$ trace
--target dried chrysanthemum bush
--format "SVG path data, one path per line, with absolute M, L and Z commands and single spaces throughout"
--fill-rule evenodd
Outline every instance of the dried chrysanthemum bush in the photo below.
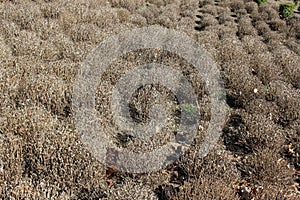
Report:
M 245 35 L 250 35 L 254 36 L 257 35 L 257 31 L 253 26 L 251 22 L 251 19 L 248 17 L 240 17 L 238 21 L 239 25 L 237 35 L 240 37 L 247 36 Z
M 251 59 L 250 60 L 250 64 L 252 72 L 252 73 L 260 79 L 264 85 L 267 85 L 270 81 L 275 80 L 277 80 L 280 76 L 282 72 L 282 71 L 281 67 L 275 64 L 273 54 L 267 51 L 257 54 L 258 53 L 251 54 L 249 55 Z
M 287 78 L 291 84 L 292 84 L 296 87 L 299 83 L 298 84 L 300 71 L 299 64 L 300 60 L 298 55 L 286 47 L 279 47 L 278 49 L 274 49 L 275 61 L 278 65 L 282 67 L 283 73 Z
M 259 4 L 253 0 L 216 1 L 212 0 L 191 1 L 185 0 L 111 0 L 107 1 L 93 0 L 77 0 L 73 1 L 53 0 L 36 1 L 24 0 L 0 0 L 0 199 L 153 199 L 157 200 L 202 199 L 300 199 L 300 181 L 299 110 L 300 63 L 299 37 L 300 17 L 298 12 L 284 19 L 279 12 L 280 2 L 272 0 Z M 202 78 L 197 76 L 194 68 L 186 61 L 167 51 L 157 52 L 151 49 L 141 50 L 129 53 L 116 60 L 100 78 L 95 100 L 97 104 L 97 111 L 112 142 L 119 149 L 125 148 L 144 151 L 153 149 L 152 143 L 160 144 L 168 142 L 180 117 L 174 95 L 168 89 L 154 85 L 148 85 L 137 90 L 130 100 L 130 112 L 134 120 L 139 123 L 146 123 L 149 118 L 149 111 L 155 103 L 161 103 L 169 112 L 169 123 L 154 140 L 141 142 L 123 133 L 114 121 L 111 111 L 111 92 L 114 85 L 126 71 L 139 65 L 154 61 L 171 66 L 182 73 L 191 83 L 199 101 L 200 121 L 199 132 L 188 151 L 177 160 L 159 171 L 140 174 L 125 173 L 98 161 L 88 150 L 81 141 L 74 122 L 72 106 L 73 84 L 81 64 L 89 53 L 103 40 L 122 31 L 151 25 L 157 25 L 183 32 L 201 44 L 217 63 L 224 83 L 227 112 L 221 135 L 214 149 L 205 156 L 198 155 L 198 150 L 202 148 L 203 137 L 211 116 L 211 109 L 209 93 Z
M 232 183 L 236 181 L 238 176 L 238 173 L 231 163 L 226 163 L 225 159 L 221 155 L 217 156 L 216 155 L 212 156 L 207 156 L 213 160 L 218 159 L 218 162 L 210 162 L 202 164 L 202 168 L 198 168 L 199 174 L 184 183 L 178 190 L 177 199 L 194 199 L 192 200 L 201 199 L 239 199 L 238 195 L 233 186 Z M 167 193 L 167 191 L 164 192 Z
M 250 35 L 246 35 L 248 36 L 244 36 L 241 40 L 244 48 L 248 53 L 248 54 L 253 55 L 263 55 L 263 54 L 268 52 L 268 46 L 262 41 L 263 39 L 262 37 L 252 36 Z M 254 62 L 256 61 L 251 59 L 250 62 Z
M 242 160 L 243 166 L 241 166 L 244 176 L 245 180 L 253 180 L 249 182 L 253 182 L 254 179 L 256 184 L 251 185 L 247 185 L 250 194 L 254 194 L 256 198 L 274 199 L 278 198 L 281 199 L 285 198 L 291 194 L 293 190 L 292 187 L 292 177 L 293 171 L 287 165 L 287 161 L 281 158 L 276 150 L 267 148 L 259 150 L 256 154 L 254 154 L 246 157 Z M 291 178 L 285 178 L 289 176 Z
M 58 119 L 53 118 L 52 114 L 44 108 L 35 106 L 24 106 L 24 108 L 6 114 L 6 119 L 1 122 L 1 126 L 6 135 L 3 139 L 2 159 L 4 160 L 3 167 L 4 172 L 1 177 L 4 182 L 4 186 L 1 192 L 3 198 L 30 198 L 34 199 L 47 198 L 70 198 L 81 195 L 83 192 L 80 185 L 84 185 L 87 187 L 86 192 L 91 196 L 95 193 L 102 194 L 101 188 L 105 183 L 103 178 L 104 174 L 103 167 L 92 158 L 88 161 L 84 161 L 90 154 L 79 147 L 81 146 L 77 139 L 73 127 L 62 127 Z

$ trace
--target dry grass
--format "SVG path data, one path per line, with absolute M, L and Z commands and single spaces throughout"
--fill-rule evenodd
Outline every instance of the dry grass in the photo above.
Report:
M 107 1 L 93 0 L 77 0 L 73 1 L 51 0 L 38 1 L 22 0 L 0 0 L 0 178 L 0 199 L 153 199 L 157 200 L 176 199 L 296 199 L 300 197 L 300 140 L 299 92 L 300 80 L 299 34 L 300 18 L 298 13 L 287 19 L 280 19 L 278 12 L 278 2 L 271 0 L 259 6 L 252 0 L 217 1 L 209 0 L 200 1 L 176 0 L 111 0 Z M 88 152 L 80 141 L 72 116 L 72 90 L 77 71 L 88 53 L 107 37 L 122 31 L 155 24 L 185 32 L 204 46 L 218 64 L 224 80 L 229 114 L 223 127 L 223 133 L 214 150 L 201 160 L 196 153 L 201 146 L 201 131 L 188 151 L 177 161 L 160 171 L 142 174 L 131 174 L 119 172 L 105 167 Z M 134 149 L 140 146 L 140 150 L 151 149 L 150 142 L 145 144 L 118 137 L 118 129 L 112 121 L 110 109 L 110 94 L 113 84 L 121 77 L 123 72 L 138 65 L 156 60 L 160 63 L 169 65 L 182 72 L 191 82 L 201 103 L 200 121 L 205 128 L 210 117 L 210 103 L 204 103 L 208 94 L 202 79 L 195 75 L 195 69 L 185 61 L 166 51 L 162 51 L 157 55 L 155 51 L 147 49 L 130 53 L 120 58 L 111 66 L 103 77 L 97 92 L 97 106 L 100 116 L 104 117 L 107 131 L 117 145 Z M 138 93 L 131 99 L 133 119 L 145 123 L 149 117 L 147 113 L 154 103 L 161 102 L 172 111 L 170 115 L 172 125 L 176 124 L 178 114 L 174 108 L 176 103 L 169 90 L 149 85 L 136 92 Z M 173 132 L 169 127 L 151 142 L 164 143 Z

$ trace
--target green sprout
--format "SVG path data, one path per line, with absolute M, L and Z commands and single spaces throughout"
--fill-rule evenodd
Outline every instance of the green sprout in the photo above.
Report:
M 267 93 L 268 93 L 270 89 L 269 88 L 268 86 L 264 86 L 263 89 L 264 92 Z
M 256 0 L 257 4 L 260 5 L 263 3 L 267 3 L 268 0 Z
M 187 113 L 188 114 L 195 114 L 197 111 L 197 107 L 191 104 L 187 104 L 183 106 L 183 112 Z
M 279 10 L 280 14 L 283 18 L 286 18 L 290 16 L 294 13 L 294 9 L 296 8 L 296 4 L 291 3 L 287 2 L 288 3 L 284 3 L 280 4 Z

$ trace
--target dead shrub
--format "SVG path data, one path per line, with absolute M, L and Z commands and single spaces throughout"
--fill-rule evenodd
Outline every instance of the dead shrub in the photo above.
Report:
M 139 14 L 132 14 L 131 16 L 130 14 L 129 21 L 130 23 L 141 26 L 145 26 L 147 23 L 147 22 L 146 18 L 142 16 Z
M 219 52 L 219 56 L 218 60 L 221 62 L 228 62 L 238 60 L 240 61 L 243 60 L 243 62 L 247 62 L 247 54 L 243 48 L 241 41 L 236 37 L 232 37 L 232 36 L 229 38 L 225 38 L 220 41 L 220 43 L 219 47 L 217 47 Z
M 23 152 L 22 145 L 23 147 L 23 142 L 21 138 L 17 136 L 10 132 L 10 133 L 4 136 L 2 132 L 1 134 L 0 143 L 0 149 L 1 155 L 0 153 L 1 162 L 0 167 L 1 171 L 0 176 L 0 183 L 1 185 L 0 194 L 2 198 L 11 198 L 13 194 L 12 195 L 12 191 L 20 185 L 22 181 L 22 174 L 24 173 L 23 168 L 23 155 L 22 157 Z M 5 127 L 1 119 L 1 125 L 3 131 L 4 127 Z M 25 196 L 26 194 L 22 195 Z
M 219 23 L 217 19 L 213 16 L 209 14 L 203 14 L 199 16 L 200 20 L 196 21 L 196 22 L 199 26 L 196 27 L 200 30 L 205 30 L 206 27 L 211 26 L 218 25 Z
M 280 67 L 274 63 L 274 59 L 273 54 L 267 51 L 265 52 L 258 53 L 258 52 L 251 54 L 250 66 L 253 74 L 259 77 L 259 78 L 265 86 L 268 83 L 273 80 L 277 80 L 280 78 L 282 71 L 281 67 Z
M 266 4 L 262 4 L 264 5 L 260 5 L 258 9 L 259 13 L 259 18 L 262 20 L 273 20 L 279 18 L 280 18 L 278 10 L 273 8 L 270 6 Z
M 126 9 L 122 8 L 117 10 L 117 14 L 118 18 L 121 23 L 128 21 L 128 19 L 130 15 L 130 12 Z
M 263 113 L 267 113 L 265 116 L 260 114 L 259 109 L 265 104 L 261 104 L 263 101 L 263 99 L 258 99 L 256 100 L 252 100 L 250 104 L 248 103 L 246 106 L 247 113 L 245 112 L 238 111 L 231 113 L 231 114 L 224 127 L 223 130 L 222 138 L 227 149 L 236 155 L 240 155 L 243 156 L 252 154 L 254 152 L 258 151 L 262 148 L 281 148 L 284 142 L 285 135 L 286 133 L 281 129 L 279 125 L 275 124 L 270 117 L 270 112 L 274 113 L 274 109 L 278 108 L 268 104 L 268 108 L 261 108 Z
M 151 0 L 147 1 L 148 3 L 156 5 L 158 8 L 165 6 L 166 6 L 166 4 L 167 2 L 163 0 Z
M 243 62 L 243 63 L 237 60 L 233 62 L 229 61 L 221 66 L 224 68 L 225 88 L 227 89 L 226 94 L 227 92 L 227 103 L 232 107 L 244 107 L 247 102 L 252 100 L 256 98 L 263 98 L 263 94 L 259 93 L 260 92 L 255 92 L 255 90 L 260 91 L 262 90 L 263 86 L 261 82 L 257 77 L 253 76 L 250 70 L 247 65 Z
M 254 144 L 253 140 L 250 140 L 249 133 L 247 130 L 247 127 L 243 119 L 245 114 L 242 112 L 236 111 L 238 112 L 233 112 L 227 117 L 222 133 L 221 137 L 225 146 L 228 151 L 232 152 L 232 154 L 237 155 L 245 155 L 253 152 Z
M 287 30 L 286 22 L 284 20 L 280 19 L 275 19 L 273 20 L 272 20 L 268 23 L 271 30 L 274 31 L 282 32 L 286 32 Z
M 22 68 L 20 68 L 16 71 L 8 70 L 5 73 L 4 79 L 1 85 L 4 86 L 9 83 L 16 87 L 13 89 L 8 89 L 2 88 L 3 98 L 6 103 L 13 108 L 21 108 L 27 105 L 38 105 L 42 106 L 55 114 L 60 115 L 66 116 L 71 113 L 67 113 L 67 109 L 70 109 L 70 92 L 68 88 L 64 82 L 56 77 L 47 76 L 41 75 L 36 75 L 40 72 L 38 70 L 44 71 L 40 67 L 39 63 L 31 63 L 25 60 L 21 60 L 18 62 L 22 63 Z M 11 81 L 12 78 L 18 78 L 16 82 Z M 30 70 L 24 70 L 25 68 L 29 68 L 30 65 Z
M 42 3 L 41 8 L 40 8 L 44 18 L 49 18 L 56 19 L 58 18 L 61 11 L 61 8 L 57 2 L 52 2 L 47 4 L 43 4 Z
M 295 87 L 298 85 L 300 70 L 299 66 L 300 60 L 300 56 L 290 50 L 287 47 L 283 46 L 282 46 L 277 48 L 273 51 L 275 57 L 275 61 L 278 65 L 282 67 L 282 70 L 285 76 L 289 79 L 290 83 L 294 85 Z
M 296 179 L 299 178 L 300 178 L 298 173 L 300 169 L 299 160 L 300 162 L 300 138 L 299 140 L 300 132 L 300 121 L 298 118 L 298 120 L 291 123 L 288 130 L 290 132 L 287 135 L 284 147 L 282 153 L 284 156 L 294 168 L 296 173 Z
M 160 15 L 155 21 L 155 23 L 156 23 L 169 28 L 172 27 L 173 22 L 172 21 L 171 19 L 164 15 Z
M 200 1 L 199 2 L 199 6 L 200 8 L 205 6 L 206 5 L 212 5 L 215 3 L 211 0 L 202 0 Z
M 248 17 L 241 17 L 238 21 L 238 30 L 237 35 L 242 38 L 243 37 L 246 35 L 250 35 L 255 36 L 257 35 L 257 31 L 253 26 L 250 18 Z
M 215 49 L 219 44 L 219 38 L 217 33 L 209 31 L 204 31 L 197 32 L 197 41 L 201 44 L 208 48 L 208 50 L 213 48 L 215 50 L 209 52 L 215 55 L 214 57 L 218 55 L 217 51 Z
M 60 54 L 60 58 L 63 59 L 70 59 L 74 61 L 76 57 L 75 53 L 76 53 L 75 49 L 75 45 L 71 38 L 63 34 L 58 34 L 56 35 L 50 39 L 49 39 L 50 41 L 49 42 L 53 43 L 55 47 L 59 50 Z
M 76 14 L 66 10 L 65 10 L 61 11 L 61 12 L 59 16 L 58 22 L 60 26 L 61 26 L 63 30 L 67 30 L 75 24 L 76 24 L 78 20 L 78 16 L 77 18 Z
M 238 28 L 236 24 L 231 22 L 226 22 L 225 24 L 212 26 L 207 27 L 206 30 L 211 32 L 215 32 L 217 33 L 220 40 L 224 40 L 228 38 L 232 38 L 233 35 L 236 35 Z
M 161 15 L 168 17 L 172 22 L 177 21 L 179 19 L 179 15 L 181 11 L 181 7 L 180 9 L 179 5 L 173 4 L 169 4 L 164 7 L 160 8 Z
M 270 105 L 266 108 L 262 108 L 261 111 L 266 113 L 266 115 L 262 115 L 258 110 L 261 108 L 257 107 L 254 107 L 252 103 L 253 109 L 257 109 L 255 114 L 251 114 L 245 115 L 244 120 L 247 127 L 249 141 L 251 140 L 254 145 L 253 150 L 261 151 L 260 147 L 261 148 L 280 149 L 284 144 L 286 133 L 277 123 L 276 125 L 276 119 L 281 114 L 276 110 L 272 110 L 278 108 L 274 105 Z M 254 105 L 257 105 L 256 102 Z M 259 105 L 262 106 L 265 104 Z
M 238 180 L 240 174 L 236 168 L 236 166 L 232 163 L 230 159 L 230 155 L 223 151 L 217 152 L 213 151 L 205 158 L 200 160 L 198 159 L 191 163 L 190 162 L 191 166 L 187 165 L 183 165 L 189 169 L 195 170 L 191 172 L 192 177 L 183 183 L 178 192 L 174 196 L 180 199 L 230 199 L 238 199 L 237 196 L 236 191 L 233 187 L 233 183 Z
M 272 51 L 276 49 L 281 46 L 282 46 L 283 42 L 286 37 L 286 34 L 284 33 L 280 33 L 272 31 L 268 32 L 267 31 L 264 35 L 263 33 L 264 41 L 269 47 L 269 50 Z
M 0 63 L 5 63 L 7 61 L 12 60 L 13 56 L 12 58 L 12 51 L 10 47 L 6 44 L 4 37 L 3 38 L 0 34 Z
M 21 173 L 18 174 L 16 185 L 22 185 L 20 180 L 24 178 L 30 178 L 29 188 L 37 190 L 25 196 L 46 194 L 50 197 L 59 196 L 57 190 L 64 189 L 68 195 L 72 191 L 73 195 L 78 196 L 83 193 L 85 186 L 91 189 L 87 191 L 91 196 L 102 193 L 102 189 L 105 185 L 104 180 L 104 173 L 101 164 L 97 162 L 82 148 L 74 131 L 71 127 L 66 124 L 62 124 L 56 119 L 46 110 L 36 106 L 26 106 L 21 110 L 17 110 L 6 115 L 7 117 L 6 123 L 3 128 L 5 134 L 9 136 L 13 133 L 21 138 L 21 145 L 15 153 L 21 157 L 21 161 L 18 163 L 18 158 L 14 161 L 15 165 L 22 164 Z M 14 195 L 21 195 L 14 190 L 14 185 L 7 185 L 6 190 L 8 196 L 14 193 Z M 47 181 L 49 191 L 45 191 L 46 187 L 44 182 L 44 189 L 40 188 L 44 181 Z M 7 173 L 13 173 L 18 167 L 11 169 L 7 169 Z M 18 146 L 16 145 L 7 148 L 8 152 Z M 3 162 L 8 162 L 12 158 L 5 157 Z M 5 182 L 10 180 L 6 177 Z M 91 157 L 87 161 L 84 159 Z
M 233 12 L 237 12 L 238 10 L 243 9 L 245 8 L 244 1 L 238 0 L 233 0 L 232 2 L 231 0 L 229 6 Z
M 254 26 L 257 30 L 259 35 L 263 35 L 266 34 L 271 31 L 270 27 L 268 25 L 265 21 L 256 21 L 255 23 L 254 21 Z
M 291 178 L 285 178 L 287 177 L 291 177 L 292 173 L 292 169 L 287 167 L 286 161 L 281 159 L 278 150 L 261 147 L 261 150 L 256 153 L 246 157 L 243 160 L 242 172 L 246 174 L 246 180 L 253 183 L 254 179 L 256 184 L 256 185 L 252 184 L 248 186 L 251 188 L 251 197 L 270 199 L 268 198 L 284 198 L 292 184 Z
M 61 60 L 47 63 L 47 65 L 50 67 L 46 69 L 47 73 L 55 76 L 58 77 L 64 81 L 67 86 L 73 83 L 76 76 L 77 72 L 79 68 L 79 64 L 67 59 L 63 59 Z
M 94 0 L 57 1 L 53 0 L 37 1 L 23 0 L 1 1 L 0 10 L 0 101 L 0 199 L 78 199 L 125 198 L 130 195 L 134 198 L 155 198 L 153 190 L 160 185 L 159 189 L 165 197 L 181 199 L 252 199 L 281 199 L 294 197 L 284 195 L 293 192 L 289 188 L 292 178 L 296 176 L 291 170 L 297 170 L 299 166 L 299 101 L 299 70 L 298 18 L 295 16 L 286 20 L 286 25 L 278 17 L 277 9 L 271 3 L 262 8 L 258 8 L 255 2 L 249 0 L 241 1 L 218 1 L 208 0 L 200 1 L 200 15 L 204 16 L 201 23 L 205 23 L 205 31 L 194 31 L 198 1 L 160 0 L 143 1 L 133 0 L 112 0 L 108 1 Z M 216 153 L 199 160 L 197 153 L 193 156 L 182 156 L 178 162 L 174 163 L 173 168 L 164 170 L 165 176 L 160 171 L 142 175 L 119 173 L 113 177 L 113 184 L 110 189 L 105 182 L 105 171 L 100 163 L 96 161 L 80 142 L 72 121 L 71 97 L 73 84 L 80 63 L 86 55 L 100 40 L 113 34 L 139 26 L 144 26 L 157 23 L 182 31 L 195 38 L 211 53 L 218 64 L 224 76 L 229 114 L 221 139 L 216 146 Z M 128 56 L 118 69 L 114 68 L 107 78 L 115 81 L 127 67 L 132 67 L 128 62 L 132 57 Z M 203 93 L 203 83 L 192 73 L 190 77 L 196 93 Z M 210 116 L 206 107 L 200 109 L 201 117 L 207 120 Z M 186 71 L 186 66 L 181 59 L 175 60 L 179 62 L 174 68 Z M 142 57 L 147 61 L 153 60 L 153 54 L 147 52 Z M 200 138 L 196 137 L 191 149 L 198 149 Z M 100 92 L 108 95 L 108 87 L 104 84 Z M 235 35 L 239 31 L 242 36 L 241 40 Z M 125 175 L 130 181 L 122 180 Z M 233 14 L 228 4 L 233 7 Z M 140 191 L 140 184 L 144 185 Z M 253 26 L 258 30 L 252 30 Z
M 246 111 L 252 114 L 258 115 L 261 114 L 264 116 L 265 116 L 265 121 L 268 117 L 269 120 L 275 122 L 273 123 L 278 123 L 279 121 L 279 108 L 275 102 L 273 101 L 267 101 L 264 99 L 255 99 L 247 103 L 246 108 L 245 106 Z M 268 89 L 267 85 L 265 89 L 268 90 Z M 267 90 L 266 93 L 268 92 Z M 273 135 L 272 133 L 271 135 Z
M 238 17 L 243 16 L 247 14 L 247 10 L 245 9 L 240 9 L 236 11 L 237 16 L 240 16 Z
M 37 36 L 39 37 L 43 40 L 47 40 L 62 32 L 62 30 L 58 23 L 56 19 L 50 19 L 38 18 L 40 19 L 36 19 L 34 24 L 31 26 L 30 30 L 36 33 Z
M 7 120 L 5 124 L 4 125 L 3 130 L 5 134 L 13 134 L 22 138 L 24 142 L 25 141 L 28 141 L 30 138 L 35 137 L 41 134 L 53 131 L 57 122 L 51 115 L 50 112 L 49 112 L 41 107 L 26 105 L 25 106 L 25 103 L 23 108 L 19 110 L 15 110 L 8 114 L 7 112 Z
M 193 37 L 194 37 L 194 33 L 195 33 L 194 29 L 195 25 L 195 20 L 193 18 L 189 17 L 184 17 L 182 18 L 177 22 L 178 30 L 185 32 L 188 36 Z
M 137 12 L 141 15 L 146 18 L 148 24 L 153 24 L 155 23 L 155 19 L 159 16 L 160 12 L 159 14 L 159 9 L 154 5 L 149 5 L 149 7 L 145 8 L 140 8 Z
M 96 25 L 100 28 L 104 29 L 112 26 L 115 25 L 116 21 L 118 21 L 119 17 L 118 18 L 117 11 L 120 9 L 118 8 L 109 10 L 104 8 L 100 8 L 95 10 L 90 10 L 90 11 L 85 13 L 82 18 L 82 22 L 91 23 L 95 24 Z
M 39 6 L 36 4 L 35 3 L 27 2 L 27 3 L 12 5 L 13 4 L 9 4 L 11 5 L 5 4 L 4 10 L 5 9 L 3 14 L 4 18 L 17 24 L 18 26 L 19 24 L 20 29 L 30 29 L 30 28 L 35 22 L 35 20 L 42 17 L 42 13 Z
M 110 0 L 111 4 L 113 7 L 124 8 L 130 11 L 131 12 L 132 12 L 144 6 L 145 5 L 145 1 L 143 0 Z
M 24 56 L 28 55 L 33 56 L 39 56 L 39 52 L 40 48 L 41 40 L 35 33 L 24 30 L 22 30 L 21 32 L 20 30 L 19 36 L 10 38 L 8 42 L 8 43 L 12 49 L 13 55 L 16 56 Z
M 242 38 L 243 45 L 246 50 L 247 50 L 249 54 L 258 54 L 263 53 L 267 51 L 268 51 L 268 47 L 262 40 L 262 38 L 255 36 L 247 35 Z
M 299 195 L 298 194 L 297 195 L 298 191 L 295 191 L 293 184 L 288 180 L 286 182 L 282 181 L 282 185 L 271 183 L 270 182 L 262 183 L 261 186 L 259 186 L 255 187 L 255 194 L 254 196 L 258 199 L 297 199 Z
M 123 180 L 121 185 L 119 183 L 117 187 L 113 187 L 109 190 L 108 191 L 108 199 L 124 199 L 124 197 L 128 197 L 132 199 L 159 199 L 153 190 L 154 184 L 142 184 L 136 181 L 136 179 L 128 178 L 126 177 L 124 181 Z M 89 197 L 88 195 L 87 198 Z
M 251 2 L 246 2 L 245 4 L 245 8 L 249 14 L 251 14 L 255 12 L 258 13 L 258 4 L 256 2 L 250 1 Z
M 300 99 L 296 97 L 300 95 L 299 94 L 298 92 L 293 90 L 292 85 L 286 83 L 282 81 L 273 81 L 268 85 L 269 94 L 275 101 L 279 108 L 279 121 L 278 123 L 283 126 L 287 126 L 294 121 L 296 121 L 299 119 L 298 110 L 300 109 L 299 100 Z
M 88 6 L 90 10 L 98 10 L 103 8 L 104 7 L 109 6 L 109 1 L 95 0 L 90 0 L 88 1 L 89 5 Z
M 197 41 L 200 43 L 216 62 L 217 62 L 218 54 L 218 52 L 216 48 L 218 44 L 218 35 L 215 33 L 210 32 L 206 31 L 201 31 L 199 35 L 197 33 Z
M 292 39 L 290 38 L 289 40 L 285 42 L 285 45 L 291 50 L 300 56 L 300 46 L 298 42 L 296 41 L 298 40 Z
M 217 15 L 217 11 L 215 6 L 208 4 L 204 6 L 199 9 L 199 12 L 202 13 L 211 14 L 209 15 L 215 16 Z
M 182 190 L 180 190 L 177 196 L 178 199 L 187 200 L 199 200 L 214 199 L 239 200 L 238 196 L 233 188 L 222 180 L 220 179 L 215 180 L 211 178 L 206 177 L 200 178 L 200 177 L 196 179 L 185 183 Z
M 293 17 L 288 18 L 286 22 L 288 31 L 287 35 L 290 37 L 295 37 L 298 41 L 300 38 L 300 18 L 298 17 L 293 16 Z
M 217 18 L 220 24 L 226 24 L 224 23 L 229 22 L 233 23 L 234 22 L 234 18 L 228 13 L 222 13 L 216 17 L 216 20 Z
M 93 24 L 75 24 L 77 25 L 73 25 L 69 31 L 70 38 L 75 42 L 80 42 L 89 41 L 93 43 L 97 43 L 102 37 L 101 36 L 100 28 Z
M 20 29 L 18 25 L 13 22 L 8 21 L 4 20 L 1 20 L 0 26 L 1 28 L 0 30 L 3 35 L 6 41 L 7 40 L 8 40 L 19 35 L 20 33 Z
M 185 17 L 187 17 L 194 18 L 194 17 L 196 14 L 196 12 L 194 8 L 199 7 L 199 1 L 193 1 L 186 0 L 182 1 L 179 1 L 181 2 L 177 4 L 180 5 L 180 16 Z
M 40 44 L 39 51 L 39 58 L 43 60 L 44 61 L 48 61 L 46 62 L 52 61 L 56 61 L 61 59 L 61 52 L 57 46 L 54 46 L 56 45 L 50 42 L 44 41 Z

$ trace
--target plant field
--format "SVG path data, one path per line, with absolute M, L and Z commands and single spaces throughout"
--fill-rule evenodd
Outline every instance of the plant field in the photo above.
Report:
M 183 200 L 199 200 L 218 199 L 223 200 L 300 199 L 300 23 L 299 6 L 296 1 L 210 0 L 46 0 L 0 0 L 0 199 L 87 199 L 116 199 Z M 195 69 L 183 59 L 169 52 L 155 49 L 145 49 L 131 52 L 121 57 L 112 64 L 101 78 L 96 95 L 97 110 L 105 130 L 118 147 L 143 151 L 150 150 L 155 147 L 135 142 L 133 138 L 119 131 L 115 125 L 110 110 L 110 96 L 113 86 L 125 71 L 139 65 L 152 62 L 171 65 L 182 73 L 192 84 L 201 106 L 199 120 L 202 127 L 190 148 L 178 160 L 162 170 L 141 174 L 124 173 L 100 162 L 85 148 L 75 127 L 72 104 L 73 84 L 81 64 L 89 53 L 102 41 L 111 36 L 121 32 L 151 25 L 157 25 L 183 32 L 203 46 L 216 62 L 224 83 L 227 113 L 221 136 L 212 151 L 205 157 L 198 157 L 198 151 L 201 146 L 201 135 L 206 129 L 211 117 L 209 95 L 204 81 L 195 75 Z M 138 123 L 148 123 L 150 107 L 160 102 L 170 112 L 166 115 L 171 119 L 162 133 L 155 138 L 154 142 L 162 144 L 168 141 L 179 116 L 175 105 L 176 101 L 166 88 L 155 85 L 148 85 L 136 91 L 130 102 L 131 117 Z M 183 112 L 194 115 L 196 108 L 187 104 Z M 292 5 L 293 10 L 283 10 L 283 2 Z

